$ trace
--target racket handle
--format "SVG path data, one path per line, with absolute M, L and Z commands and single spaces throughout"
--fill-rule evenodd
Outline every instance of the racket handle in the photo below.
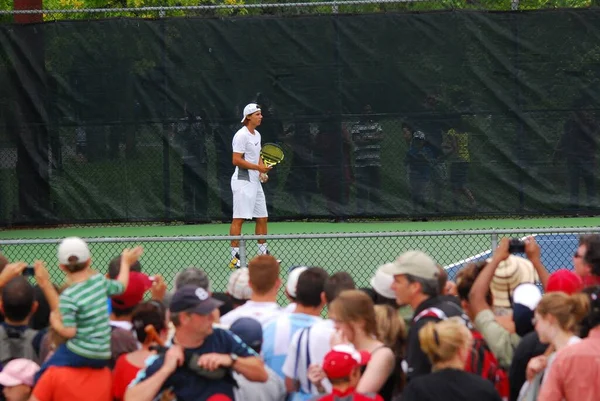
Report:
M 154 343 L 158 344 L 159 347 L 164 347 L 164 341 L 161 339 L 153 325 L 147 325 L 144 329 L 146 336 L 145 343 L 148 344 Z

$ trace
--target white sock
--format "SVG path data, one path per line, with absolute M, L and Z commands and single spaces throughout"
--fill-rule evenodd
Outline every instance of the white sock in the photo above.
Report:
M 268 249 L 266 243 L 259 243 L 258 246 L 259 254 L 266 254 Z
M 231 247 L 231 253 L 232 257 L 236 257 L 236 254 L 240 255 L 239 254 L 239 247 Z

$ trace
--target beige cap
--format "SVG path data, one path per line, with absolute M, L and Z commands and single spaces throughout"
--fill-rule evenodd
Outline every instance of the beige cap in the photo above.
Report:
M 409 274 L 413 276 L 425 279 L 438 279 L 439 271 L 434 260 L 428 255 L 421 251 L 413 250 L 402 254 L 392 263 L 383 266 L 381 270 L 382 272 L 393 275 L 400 275 Z

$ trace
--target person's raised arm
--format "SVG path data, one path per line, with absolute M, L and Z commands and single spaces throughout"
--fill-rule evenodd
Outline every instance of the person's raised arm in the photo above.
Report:
M 54 311 L 59 309 L 59 296 L 54 286 L 50 280 L 50 277 L 48 272 L 43 261 L 36 260 L 34 264 L 35 279 L 38 285 L 42 291 L 49 305 L 50 311 Z
M 488 305 L 486 299 L 486 294 L 488 293 L 495 271 L 499 264 L 510 256 L 509 249 L 509 239 L 503 237 L 494 253 L 491 261 L 485 266 L 477 277 L 469 293 L 469 301 L 474 317 L 480 312 L 487 309 L 491 309 L 491 305 Z
M 143 252 L 143 249 L 140 245 L 132 249 L 124 249 L 122 253 L 121 258 L 120 270 L 116 280 L 120 282 L 126 290 L 128 285 L 130 272 L 130 267 L 137 261 Z
M 549 274 L 547 270 L 541 261 L 541 252 L 540 247 L 533 236 L 529 236 L 525 241 L 525 252 L 527 257 L 531 262 L 537 273 L 544 289 L 546 289 L 547 284 L 549 276 Z
M 17 262 L 6 265 L 0 274 L 0 289 L 2 288 L 10 281 L 14 278 L 22 274 L 22 273 L 27 266 L 26 262 Z

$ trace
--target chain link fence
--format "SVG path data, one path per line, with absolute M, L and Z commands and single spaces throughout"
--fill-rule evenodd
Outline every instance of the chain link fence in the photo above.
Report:
M 370 279 L 379 265 L 393 260 L 400 254 L 409 250 L 418 249 L 427 252 L 441 265 L 445 267 L 452 279 L 465 263 L 490 257 L 499 240 L 504 237 L 521 238 L 534 234 L 542 250 L 542 261 L 550 272 L 563 268 L 571 268 L 573 255 L 578 245 L 578 237 L 583 234 L 600 234 L 600 228 L 574 228 L 568 229 L 471 230 L 457 231 L 391 232 L 367 233 L 270 235 L 266 236 L 155 237 L 87 238 L 92 253 L 93 267 L 101 273 L 106 273 L 111 259 L 118 256 L 124 248 L 141 245 L 145 248 L 141 259 L 142 269 L 147 274 L 162 274 L 171 290 L 176 272 L 190 266 L 200 267 L 206 271 L 211 280 L 213 291 L 224 291 L 231 271 L 227 266 L 230 259 L 229 241 L 239 239 L 243 265 L 258 253 L 256 239 L 265 238 L 273 255 L 282 260 L 281 276 L 284 283 L 290 267 L 297 265 L 319 266 L 325 268 L 328 272 L 347 271 L 353 276 L 358 287 L 368 287 Z M 57 267 L 56 250 L 59 239 L 36 239 L 32 240 L 0 240 L 3 254 L 11 261 L 24 261 L 30 263 L 37 259 L 46 261 L 53 280 L 56 284 L 63 283 L 64 276 Z M 282 291 L 278 299 L 283 305 L 286 301 Z

